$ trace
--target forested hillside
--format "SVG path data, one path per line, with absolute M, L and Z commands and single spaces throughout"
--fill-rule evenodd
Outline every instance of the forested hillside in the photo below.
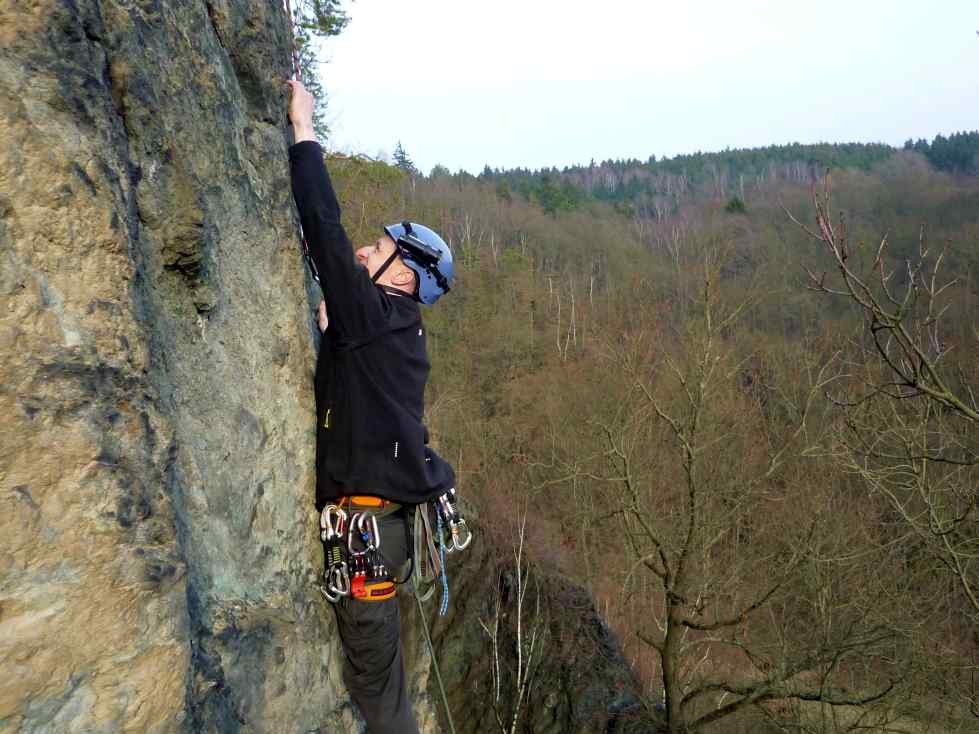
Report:
M 932 165 L 944 146 L 937 141 L 899 151 L 880 146 L 788 146 L 643 162 L 610 162 L 562 171 L 419 175 L 402 167 L 342 157 L 330 161 L 355 243 L 373 239 L 377 223 L 410 217 L 436 226 L 455 249 L 460 282 L 426 317 L 434 372 L 428 403 L 434 442 L 456 464 L 462 493 L 474 504 L 500 565 L 499 593 L 512 637 L 499 634 L 501 611 L 482 621 L 490 650 L 520 646 L 530 669 L 556 644 L 535 606 L 542 579 L 564 578 L 587 587 L 645 686 L 644 708 L 659 715 L 669 731 L 975 731 L 979 724 L 979 521 L 975 510 L 979 475 L 979 310 L 979 181 L 956 166 Z M 494 702 L 502 721 L 522 720 L 519 672 L 499 670 Z
M 495 170 L 487 166 L 479 177 L 483 181 L 494 181 L 500 196 L 516 195 L 535 201 L 548 212 L 575 210 L 589 200 L 613 202 L 620 212 L 643 217 L 662 219 L 693 199 L 726 199 L 736 209 L 746 198 L 771 187 L 774 182 L 807 184 L 823 176 L 827 170 L 853 169 L 868 172 L 881 163 L 900 156 L 902 150 L 920 153 L 935 170 L 954 174 L 979 175 L 979 132 L 960 132 L 949 136 L 937 135 L 932 142 L 908 140 L 900 150 L 884 144 L 792 144 L 714 152 L 700 152 L 659 159 L 654 155 L 647 160 L 607 160 L 587 165 L 531 171 L 525 169 Z M 414 172 L 403 151 L 394 162 L 408 173 Z M 443 177 L 450 173 L 444 167 L 436 166 L 431 177 Z M 468 180 L 468 174 L 458 173 L 455 180 Z

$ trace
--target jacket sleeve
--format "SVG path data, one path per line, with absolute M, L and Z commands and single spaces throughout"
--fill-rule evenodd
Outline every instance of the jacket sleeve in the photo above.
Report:
M 292 190 L 310 253 L 318 271 L 332 330 L 342 336 L 356 336 L 370 333 L 384 325 L 386 313 L 385 304 L 378 289 L 374 286 L 365 268 L 356 263 L 350 242 L 340 221 L 340 207 L 326 168 L 321 147 L 314 141 L 304 141 L 289 147 Z

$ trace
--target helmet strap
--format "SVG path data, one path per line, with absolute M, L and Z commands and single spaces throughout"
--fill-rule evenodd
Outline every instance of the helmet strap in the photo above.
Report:
M 371 278 L 372 282 L 376 284 L 378 280 L 398 256 L 400 251 L 395 246 L 395 250 L 379 268 Z

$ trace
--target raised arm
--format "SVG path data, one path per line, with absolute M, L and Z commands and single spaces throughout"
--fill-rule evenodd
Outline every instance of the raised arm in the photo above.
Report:
M 340 221 L 340 206 L 323 160 L 323 151 L 315 139 L 312 123 L 313 98 L 299 82 L 289 81 L 291 92 L 289 115 L 292 122 L 296 143 L 289 148 L 292 190 L 310 253 L 318 271 L 331 323 L 343 335 L 359 335 L 368 333 L 383 323 L 383 308 L 380 295 L 370 280 L 366 270 L 356 262 L 350 242 Z

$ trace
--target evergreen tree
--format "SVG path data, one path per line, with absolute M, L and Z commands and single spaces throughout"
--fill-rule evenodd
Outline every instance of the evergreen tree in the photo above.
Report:
M 326 140 L 330 131 L 325 118 L 327 99 L 325 91 L 319 79 L 318 68 L 319 62 L 317 40 L 337 35 L 345 28 L 349 21 L 349 17 L 341 8 L 341 0 L 292 0 L 295 54 L 304 86 L 314 97 L 316 101 L 313 114 L 313 122 L 315 133 L 320 140 Z
M 939 134 L 935 137 L 930 146 L 921 151 L 936 168 L 954 173 L 973 174 L 979 173 L 979 131 L 954 133 L 948 137 Z
M 733 214 L 741 214 L 746 213 L 746 206 L 743 200 L 738 196 L 733 196 L 728 202 L 725 207 L 725 212 Z
M 394 165 L 413 178 L 419 174 L 418 170 L 404 149 L 401 142 L 399 140 L 393 154 Z
M 350 18 L 342 9 L 342 0 L 294 0 L 294 13 L 296 17 L 296 26 L 316 36 L 323 38 L 339 35 L 349 22 Z

